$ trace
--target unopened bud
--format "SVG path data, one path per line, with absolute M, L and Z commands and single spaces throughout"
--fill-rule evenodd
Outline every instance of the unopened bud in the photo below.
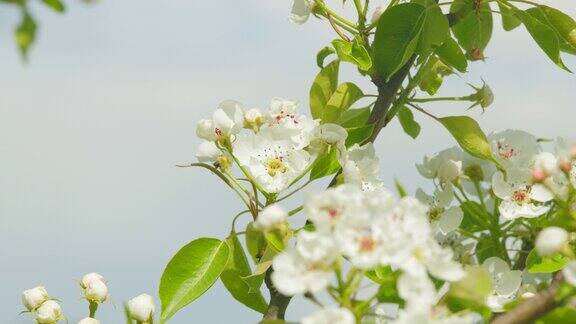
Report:
M 63 318 L 61 306 L 56 301 L 52 300 L 48 300 L 39 307 L 36 312 L 36 321 L 40 324 L 52 324 L 56 323 Z
M 78 324 L 99 324 L 101 323 L 97 320 L 93 318 L 88 317 L 79 321 Z
M 91 283 L 97 281 L 104 282 L 105 284 L 105 280 L 103 276 L 97 273 L 93 272 L 87 274 L 82 277 L 80 284 L 82 288 L 86 289 L 87 286 Z
M 248 129 L 253 129 L 251 130 L 257 131 L 264 122 L 264 117 L 260 110 L 255 108 L 254 109 L 250 109 L 245 112 L 244 127 Z
M 544 170 L 540 169 L 537 169 L 532 172 L 532 178 L 533 182 L 538 183 L 544 182 L 548 176 L 546 172 Z
M 24 291 L 22 295 L 22 301 L 27 310 L 31 311 L 35 310 L 48 300 L 49 300 L 49 296 L 47 291 L 44 287 L 40 286 Z
M 214 124 L 212 120 L 210 119 L 202 119 L 197 123 L 196 130 L 196 134 L 199 138 L 204 139 L 210 141 L 215 141 L 217 138 L 215 132 Z
M 258 216 L 256 220 L 256 224 L 259 229 L 266 230 L 272 230 L 280 225 L 284 224 L 288 216 L 287 212 L 283 210 L 280 206 L 274 204 L 268 206 L 261 211 Z
M 91 281 L 86 287 L 84 291 L 84 295 L 87 300 L 91 302 L 97 303 L 101 303 L 105 301 L 108 297 L 108 289 L 106 284 L 102 281 Z
M 535 243 L 536 247 L 536 250 L 540 256 L 547 256 L 552 255 L 560 251 L 567 245 L 569 236 L 567 231 L 562 228 L 558 227 L 547 227 L 541 231 L 538 235 Z
M 146 294 L 142 294 L 128 301 L 127 307 L 130 317 L 135 320 L 141 322 L 149 322 L 151 318 L 153 318 L 155 310 L 154 300 L 150 295 Z
M 381 5 L 377 7 L 376 7 L 371 18 L 371 22 L 375 24 L 376 23 L 378 22 L 381 16 L 386 9 L 386 6 L 382 5 Z
M 571 172 L 572 168 L 573 167 L 571 162 L 569 161 L 563 160 L 561 161 L 560 161 L 558 166 L 561 171 L 567 174 L 568 174 Z

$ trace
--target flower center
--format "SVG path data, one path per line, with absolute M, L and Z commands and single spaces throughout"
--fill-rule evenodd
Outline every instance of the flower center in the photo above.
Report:
M 361 253 L 362 252 L 370 252 L 374 251 L 377 245 L 377 242 L 371 237 L 362 237 L 359 243 Z
M 273 177 L 274 176 L 279 173 L 283 173 L 287 171 L 287 167 L 286 166 L 283 162 L 281 157 L 277 157 L 271 159 L 267 161 L 266 167 L 268 174 Z
M 517 204 L 521 204 L 525 203 L 528 199 L 528 195 L 526 190 L 518 190 L 514 192 L 512 196 L 513 201 L 517 203 Z
M 326 212 L 331 220 L 337 219 L 340 215 L 340 211 L 337 209 L 333 207 L 325 207 L 321 209 Z
M 498 152 L 499 155 L 502 159 L 509 160 L 517 153 L 514 148 L 511 147 L 507 144 L 503 144 L 502 142 L 498 142 L 497 144 Z

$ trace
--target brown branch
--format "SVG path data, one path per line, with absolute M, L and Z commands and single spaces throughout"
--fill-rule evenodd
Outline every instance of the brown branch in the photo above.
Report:
M 266 271 L 265 279 L 265 283 L 270 293 L 270 301 L 266 312 L 263 317 L 263 320 L 267 320 L 284 319 L 287 307 L 290 302 L 291 298 L 290 296 L 286 296 L 280 293 L 274 286 L 271 280 L 271 275 L 274 269 L 270 268 Z
M 532 323 L 536 320 L 549 312 L 559 305 L 555 298 L 556 293 L 558 289 L 563 281 L 563 276 L 561 272 L 558 272 L 547 289 L 530 298 L 512 310 L 497 317 L 490 323 L 495 324 L 517 324 Z

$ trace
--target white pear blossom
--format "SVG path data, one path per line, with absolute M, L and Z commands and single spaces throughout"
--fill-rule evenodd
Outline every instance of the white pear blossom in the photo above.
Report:
M 539 184 L 531 184 L 531 177 L 526 170 L 510 169 L 506 179 L 502 172 L 498 172 L 494 174 L 492 182 L 492 188 L 495 195 L 502 200 L 499 206 L 499 210 L 502 217 L 507 220 L 510 220 L 522 217 L 529 218 L 540 216 L 548 211 L 550 207 L 544 204 L 554 198 L 553 194 L 543 186 Z
M 281 98 L 273 98 L 270 103 L 270 107 L 265 115 L 266 124 L 272 137 L 278 140 L 285 140 L 289 139 L 293 142 L 295 149 L 302 149 L 309 145 L 314 129 L 320 123 L 311 119 L 307 116 L 298 112 L 298 102 L 292 100 Z
M 348 135 L 346 129 L 336 124 L 327 123 L 316 126 L 313 130 L 309 149 L 315 153 L 324 151 L 322 150 L 330 145 L 334 146 L 338 148 L 342 148 Z
M 355 144 L 347 150 L 342 152 L 339 161 L 342 168 L 342 172 L 344 179 L 344 183 L 351 184 L 361 187 L 364 191 L 373 191 L 382 188 L 383 184 L 380 179 L 379 170 L 379 159 L 376 157 L 374 148 L 371 142 L 362 146 Z
M 78 324 L 100 324 L 100 322 L 94 318 L 86 317 L 78 322 Z
M 525 167 L 540 150 L 536 137 L 526 132 L 518 130 L 508 130 L 490 135 L 489 138 L 493 154 L 496 159 L 503 167 L 507 169 L 519 167 Z
M 197 136 L 208 141 L 214 141 L 227 139 L 232 135 L 239 133 L 244 124 L 244 114 L 242 109 L 242 105 L 238 102 L 233 100 L 227 100 L 222 102 L 213 114 L 212 119 L 203 119 L 198 122 L 196 130 Z
M 293 3 L 291 12 L 288 18 L 290 22 L 300 25 L 305 23 L 309 18 L 312 12 L 314 5 L 314 0 L 294 0 Z
M 342 308 L 330 307 L 326 307 L 317 311 L 311 315 L 304 318 L 301 321 L 302 324 L 355 324 L 356 322 L 355 316 L 348 309 Z
M 315 293 L 325 289 L 328 285 L 333 276 L 333 272 L 332 265 L 338 252 L 329 235 L 323 232 L 310 232 L 305 234 L 303 232 L 298 235 L 296 247 L 289 248 L 275 257 L 272 264 L 274 271 L 271 278 L 274 285 L 281 293 L 290 296 L 307 292 Z M 299 244 L 305 245 L 298 248 Z
M 547 256 L 552 255 L 562 250 L 568 243 L 569 236 L 568 232 L 564 229 L 559 227 L 551 226 L 553 227 L 548 227 L 542 230 L 538 235 L 535 242 L 535 248 L 539 255 L 543 256 Z
M 264 116 L 260 109 L 256 108 L 252 108 L 252 109 L 247 110 L 244 115 L 244 127 L 252 130 L 257 131 L 259 128 L 264 122 Z
M 294 144 L 289 140 L 283 140 L 275 139 L 272 133 L 267 129 L 263 129 L 257 133 L 248 132 L 239 134 L 234 144 L 234 154 L 237 158 L 242 166 L 244 166 L 260 185 L 269 193 L 276 193 L 285 189 L 299 176 L 306 170 L 311 163 L 311 156 L 304 150 L 295 149 Z
M 502 312 L 504 304 L 505 304 L 513 299 L 522 282 L 522 272 L 518 270 L 511 270 L 508 264 L 500 258 L 494 257 L 490 257 L 483 262 L 483 266 L 487 269 L 491 277 L 493 289 L 492 293 L 487 300 L 487 305 L 495 312 Z
M 106 282 L 104 277 L 97 273 L 93 272 L 91 273 L 85 274 L 82 278 L 80 282 L 80 286 L 85 289 L 90 283 L 95 282 Z
M 458 147 L 454 147 L 439 152 L 430 158 L 425 156 L 422 164 L 417 164 L 416 167 L 420 174 L 426 178 L 431 179 L 439 178 L 438 179 L 442 185 L 457 180 L 463 173 L 463 153 Z
M 368 219 L 360 217 L 349 217 L 342 220 L 342 222 L 336 227 L 335 234 L 336 239 L 342 251 L 343 255 L 347 256 L 351 263 L 355 266 L 361 269 L 369 269 L 373 268 L 379 264 L 384 254 L 383 231 L 379 223 L 372 219 Z
M 573 286 L 576 286 L 576 261 L 573 260 L 567 263 L 567 264 L 562 271 L 563 276 L 566 281 L 567 282 Z
M 155 309 L 154 301 L 153 297 L 147 294 L 142 294 L 128 301 L 127 306 L 128 313 L 130 314 L 131 318 L 137 321 L 146 323 L 150 321 L 154 317 Z
M 306 214 L 309 220 L 319 229 L 333 228 L 337 224 L 343 219 L 349 217 L 363 217 L 365 213 L 362 207 L 362 199 L 356 187 L 348 185 L 341 185 L 339 186 L 330 188 L 323 192 L 318 194 L 308 195 L 304 208 Z
M 453 189 L 451 184 L 447 184 L 444 189 L 440 188 L 435 190 L 434 196 L 427 195 L 422 189 L 418 189 L 416 193 L 416 198 L 430 207 L 428 213 L 430 221 L 435 231 L 438 231 L 445 235 L 457 229 L 462 221 L 464 216 L 461 208 L 456 206 L 449 206 L 452 201 L 454 196 Z
M 266 207 L 259 213 L 255 223 L 258 228 L 264 230 L 271 230 L 283 224 L 285 224 L 288 217 L 288 213 L 282 208 L 278 204 L 273 204 Z
M 26 290 L 22 293 L 22 301 L 27 310 L 30 311 L 36 310 L 39 307 L 50 298 L 46 289 L 42 286 L 37 287 Z
M 52 300 L 48 300 L 43 303 L 36 311 L 36 321 L 40 324 L 52 324 L 56 323 L 63 318 L 62 310 L 60 306 L 56 301 Z
M 88 283 L 84 289 L 84 296 L 88 301 L 96 303 L 101 303 L 107 300 L 108 296 L 108 288 L 106 284 L 102 281 L 95 280 Z

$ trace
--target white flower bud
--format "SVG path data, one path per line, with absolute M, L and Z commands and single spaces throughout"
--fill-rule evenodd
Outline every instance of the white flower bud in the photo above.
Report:
M 216 162 L 219 157 L 223 155 L 222 151 L 220 150 L 214 142 L 208 141 L 203 141 L 198 147 L 196 157 L 198 161 L 208 163 Z
M 256 220 L 256 224 L 259 229 L 266 230 L 270 230 L 286 221 L 288 217 L 288 213 L 279 206 L 275 204 L 268 206 L 261 211 L 258 216 Z
M 377 23 L 379 19 L 382 14 L 386 9 L 386 6 L 382 5 L 377 7 L 376 7 L 373 13 L 371 20 L 372 23 Z
M 22 301 L 24 305 L 28 311 L 32 311 L 36 309 L 46 301 L 50 298 L 46 290 L 43 286 L 40 286 L 24 291 L 22 295 Z
M 36 312 L 36 321 L 40 324 L 53 324 L 62 319 L 63 317 L 61 308 L 59 304 L 53 300 L 48 300 L 39 307 Z
M 335 124 L 328 123 L 324 124 L 318 126 L 315 130 L 316 134 L 314 135 L 323 141 L 329 144 L 333 144 L 344 143 L 348 135 L 346 129 L 345 129 L 339 125 Z
M 103 281 L 95 280 L 96 281 L 89 282 L 84 291 L 84 295 L 87 300 L 93 302 L 98 303 L 102 303 L 107 299 L 108 295 L 108 290 L 107 286 Z
M 128 311 L 130 315 L 134 320 L 142 322 L 146 322 L 150 320 L 154 315 L 155 309 L 153 297 L 147 294 L 142 294 L 130 300 L 127 305 L 128 307 Z
M 93 272 L 87 274 L 82 277 L 80 284 L 82 288 L 86 289 L 87 286 L 91 283 L 97 281 L 104 282 L 105 284 L 105 280 L 103 276 L 97 273 Z
M 78 324 L 99 324 L 101 323 L 97 320 L 93 318 L 88 317 L 79 321 Z
M 556 253 L 560 251 L 568 242 L 569 235 L 567 231 L 562 228 L 556 227 L 549 227 L 542 230 L 538 235 L 535 243 L 537 252 L 541 256 L 548 256 Z
M 217 139 L 216 137 L 213 120 L 209 119 L 202 119 L 198 121 L 196 128 L 196 134 L 199 138 L 204 139 L 210 141 L 214 141 Z

